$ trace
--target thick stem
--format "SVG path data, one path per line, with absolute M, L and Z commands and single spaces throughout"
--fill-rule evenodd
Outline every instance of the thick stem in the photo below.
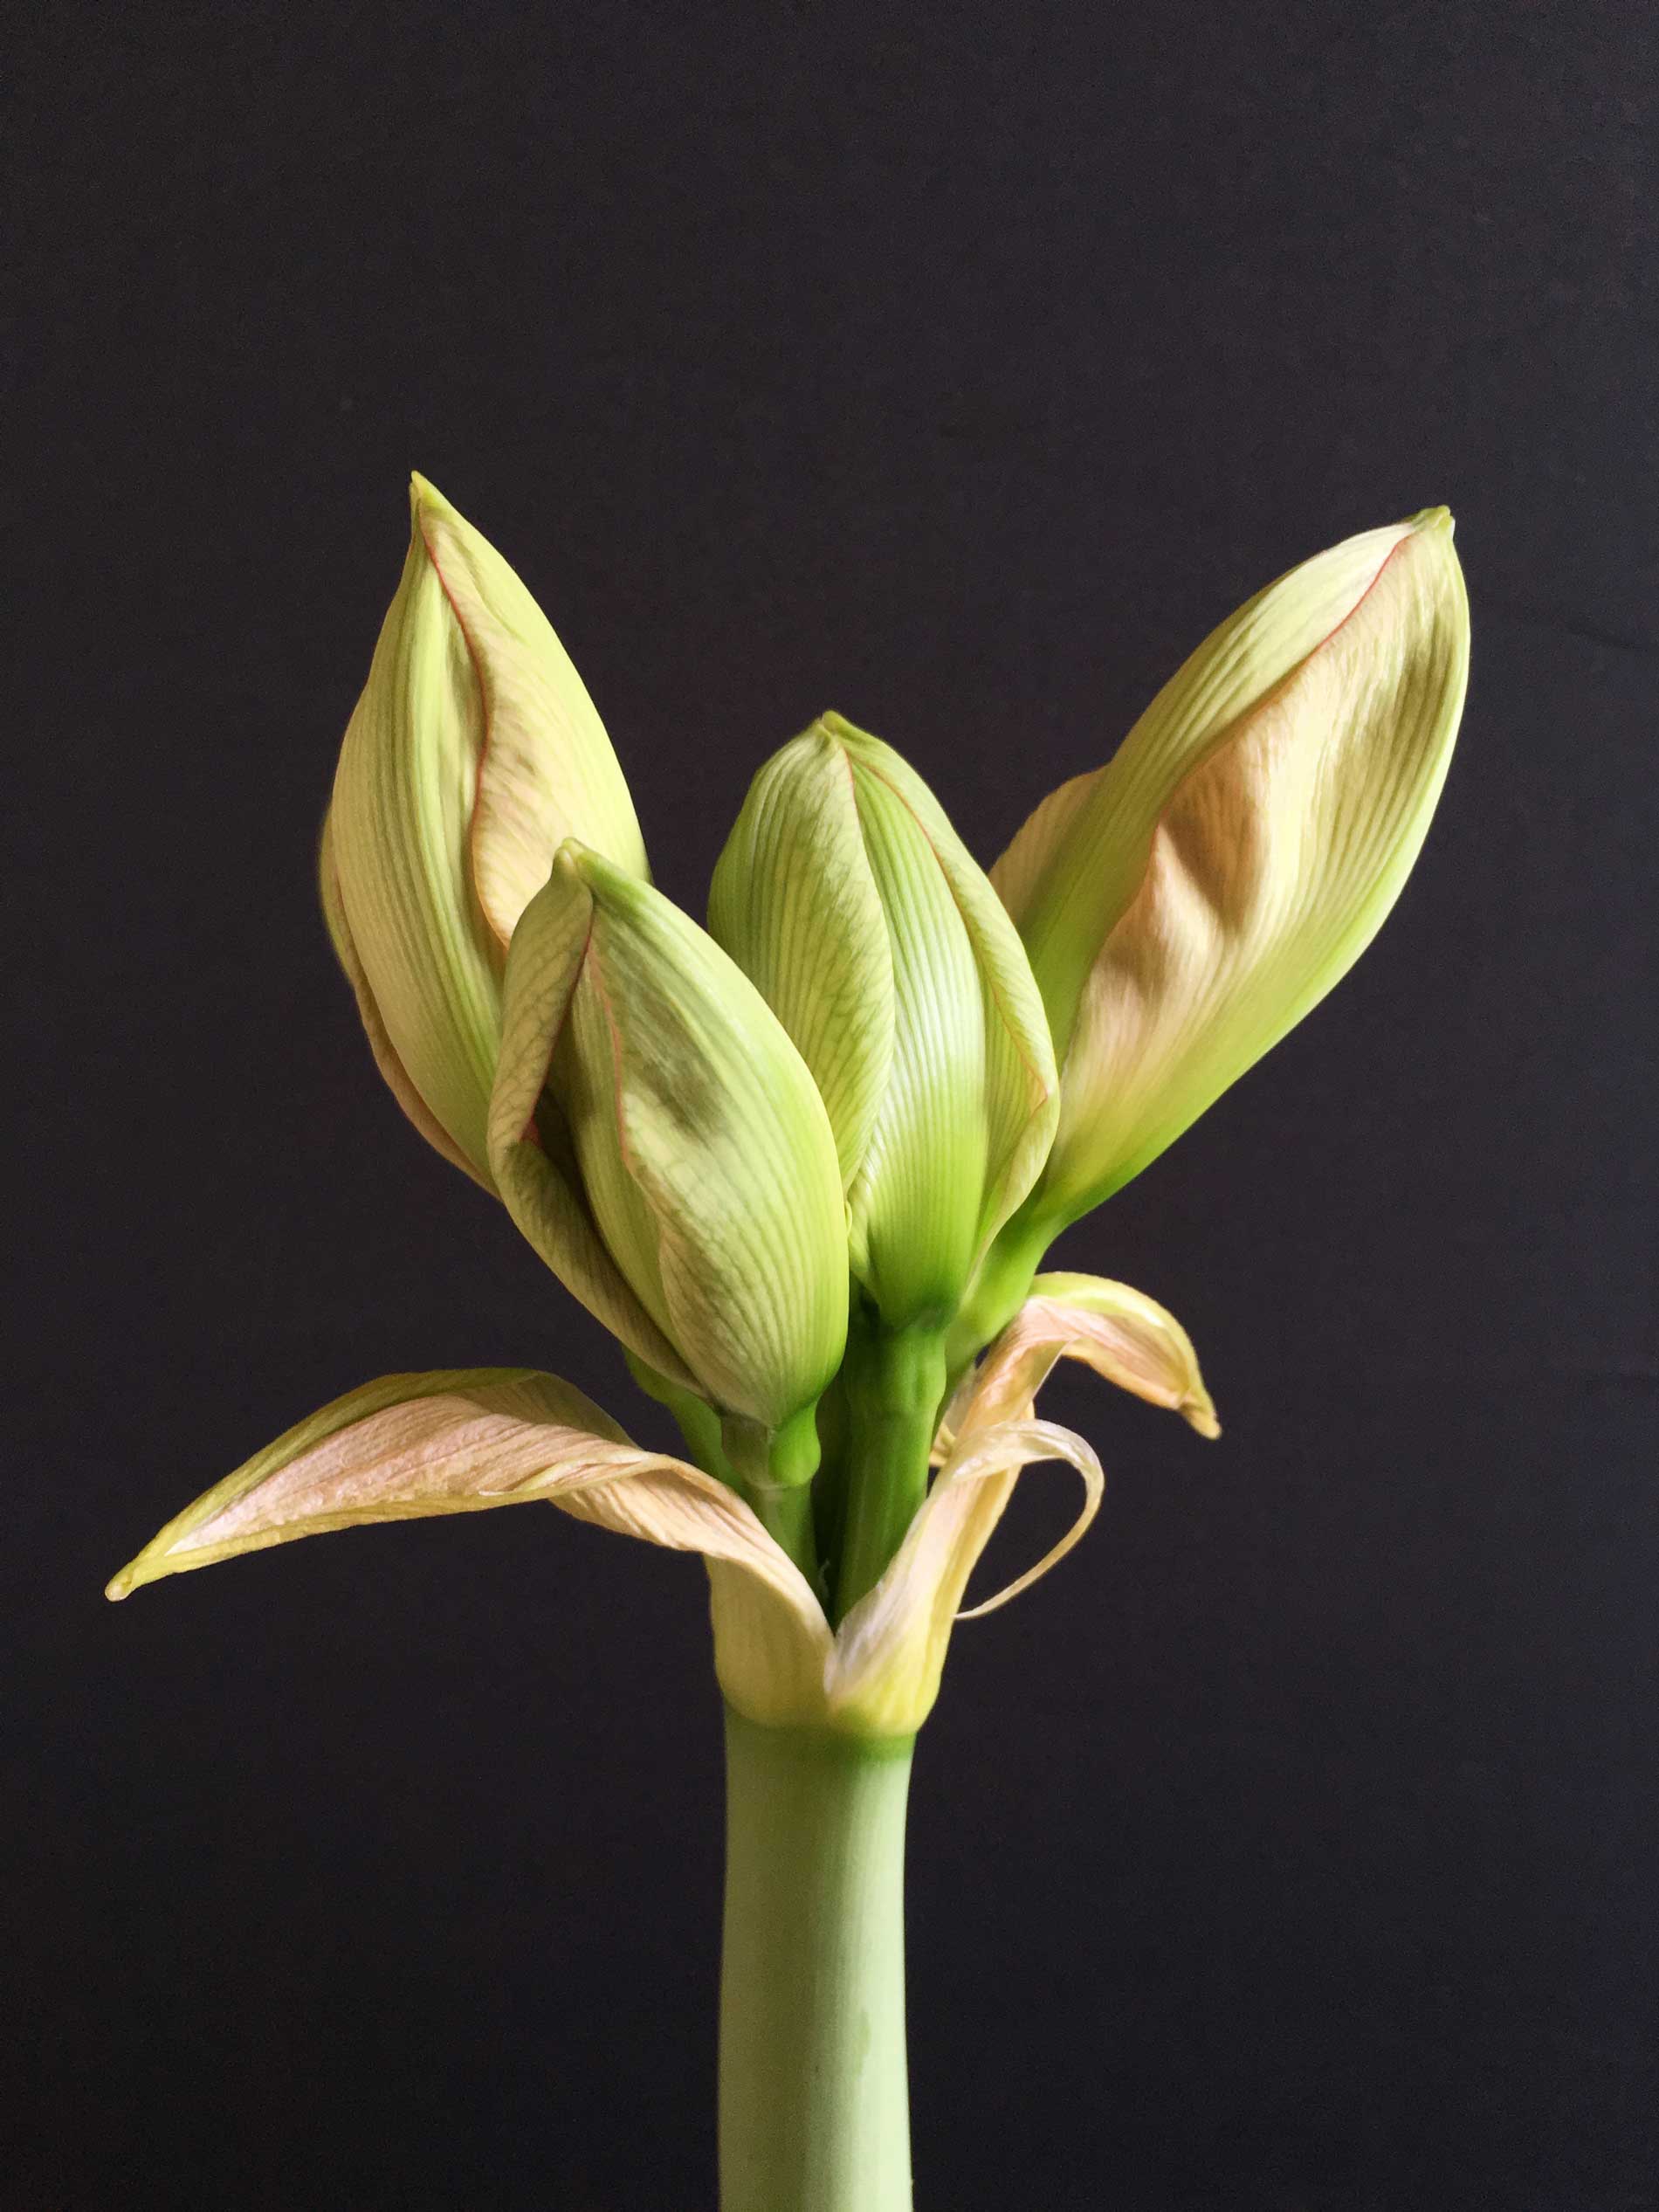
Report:
M 909 2212 L 912 2205 L 904 1991 L 903 1865 L 905 1812 L 913 1740 L 867 1743 L 824 1733 L 763 1728 L 727 1711 L 727 1840 L 721 2002 L 719 2119 L 721 2212 Z
M 843 1372 L 849 1418 L 846 1450 L 849 1490 L 834 1616 L 836 1622 L 877 1582 L 897 1552 L 927 1489 L 930 1453 L 945 1391 L 945 1350 L 938 1332 L 919 1328 L 889 1335 L 875 1333 L 856 1345 L 851 1338 Z

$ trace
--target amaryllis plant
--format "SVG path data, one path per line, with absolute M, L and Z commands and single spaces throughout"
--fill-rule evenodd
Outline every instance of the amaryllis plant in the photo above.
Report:
M 395 1375 L 368 1383 L 295 1425 L 172 1520 L 109 1585 L 109 1594 L 326 1529 L 532 1502 L 704 1559 L 726 1728 L 727 1852 L 720 2047 L 720 2202 L 725 2212 L 893 2212 L 912 2203 L 904 2018 L 902 1871 L 907 1778 L 972 1571 L 1027 1465 L 1064 1462 L 1082 1478 L 1082 1506 L 1066 1540 L 981 1612 L 1030 1583 L 1084 1532 L 1102 1491 L 1089 1444 L 1037 1416 L 1036 1392 L 1064 1357 L 1217 1435 L 1192 1344 L 1169 1313 L 1122 1283 L 1041 1270 L 1054 1237 L 1142 1170 L 1343 975 L 1389 912 L 1425 837 L 1457 730 L 1468 660 L 1467 606 L 1444 509 L 1352 538 L 1294 569 L 1224 621 L 1158 694 L 1115 753 L 1044 799 L 988 876 L 917 772 L 889 745 L 828 713 L 760 769 L 716 868 L 706 929 L 654 888 L 630 794 L 589 695 L 540 609 L 504 560 L 419 477 L 407 562 L 343 746 L 320 847 L 323 911 L 382 1077 L 422 1135 L 502 1208 L 557 1278 L 619 1338 L 637 1385 L 676 1416 L 685 1456 L 646 1451 L 570 1382 L 517 1367 Z

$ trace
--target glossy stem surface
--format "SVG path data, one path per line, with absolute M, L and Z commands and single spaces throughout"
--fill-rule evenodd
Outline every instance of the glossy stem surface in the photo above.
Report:
M 870 1743 L 824 1733 L 763 1728 L 727 1711 L 727 1838 L 720 2019 L 720 2212 L 912 2212 L 905 2009 L 903 1889 L 905 1816 L 913 1739 Z

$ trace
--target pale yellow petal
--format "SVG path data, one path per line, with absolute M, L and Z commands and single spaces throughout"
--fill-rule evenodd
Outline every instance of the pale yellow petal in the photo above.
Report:
M 992 1344 L 981 1364 L 963 1375 L 943 1416 L 933 1453 L 935 1465 L 947 1460 L 958 1439 L 974 1430 L 1025 1415 L 1054 1364 L 1064 1356 L 1080 1361 L 1105 1378 L 1153 1404 L 1177 1411 L 1201 1436 L 1214 1439 L 1221 1430 L 1190 1338 L 1175 1318 L 1153 1299 L 1126 1285 L 1086 1275 L 1054 1273 L 1037 1277 L 1022 1309 Z
M 429 1108 L 399 1059 L 376 1005 L 373 991 L 349 933 L 334 864 L 329 821 L 326 817 L 319 851 L 320 889 L 326 923 L 338 961 L 354 992 L 361 1020 L 376 1066 L 405 1115 L 422 1136 L 445 1158 L 493 1196 L 494 1182 L 470 1160 Z
M 413 512 L 417 530 L 449 604 L 481 699 L 478 764 L 470 836 L 473 883 L 484 915 L 503 949 L 530 899 L 546 880 L 554 855 L 567 837 L 574 834 L 618 865 L 643 877 L 648 873 L 644 843 L 628 787 L 591 698 L 542 610 L 513 569 L 425 479 L 413 479 Z

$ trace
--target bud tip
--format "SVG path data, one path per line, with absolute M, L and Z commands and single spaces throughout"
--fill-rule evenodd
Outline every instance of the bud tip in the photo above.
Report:
M 411 516 L 416 519 L 423 511 L 441 515 L 451 515 L 454 512 L 450 503 L 430 481 L 417 472 L 412 472 L 410 479 L 410 495 Z

